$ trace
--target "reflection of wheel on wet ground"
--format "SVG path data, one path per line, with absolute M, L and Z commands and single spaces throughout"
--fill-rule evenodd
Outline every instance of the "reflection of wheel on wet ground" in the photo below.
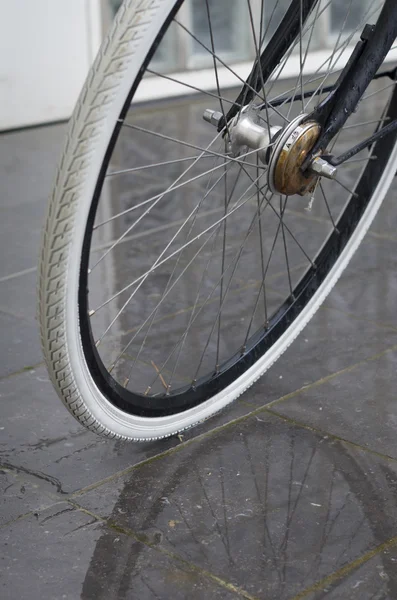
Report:
M 375 20 L 384 1 L 368 2 L 304 1 L 298 21 L 290 22 L 292 45 L 281 48 L 254 90 L 250 88 L 236 107 L 236 87 L 246 77 L 222 51 L 222 43 L 213 16 L 214 2 L 202 0 L 200 35 L 182 22 L 184 2 L 167 0 L 155 3 L 127 0 L 123 6 L 89 78 L 72 121 L 70 132 L 47 218 L 40 270 L 40 317 L 43 346 L 52 381 L 72 414 L 93 431 L 111 436 L 143 440 L 170 435 L 207 418 L 241 394 L 280 356 L 310 319 L 348 263 L 386 195 L 396 169 L 396 138 L 394 134 L 339 167 L 335 181 L 311 172 L 304 181 L 299 167 L 319 134 L 317 123 L 302 123 L 303 114 L 310 113 L 348 57 L 366 22 Z M 352 132 L 363 139 L 396 115 L 397 105 L 392 83 L 373 81 L 355 113 L 328 149 L 336 154 L 347 148 Z M 161 64 L 162 47 L 177 35 L 184 36 L 199 48 L 208 81 L 200 95 L 191 95 L 200 79 L 181 73 L 164 74 Z M 285 3 L 276 2 L 270 14 L 265 2 L 246 1 L 239 16 L 242 29 L 250 36 L 254 56 L 269 42 L 286 10 Z M 184 97 L 165 105 L 142 106 L 137 103 L 167 85 L 171 95 Z M 328 49 L 315 53 L 327 19 L 339 24 L 332 32 Z M 233 105 L 235 114 L 219 134 L 216 125 Z M 300 71 L 292 82 L 282 76 Z
M 172 553 L 257 597 L 264 598 L 291 598 L 361 557 L 393 535 L 396 511 L 395 490 L 396 473 L 375 458 L 343 444 L 272 420 L 265 423 L 251 421 L 190 446 L 170 456 L 133 470 L 122 483 L 115 481 L 105 487 L 104 498 L 110 497 L 110 521 L 141 535 L 148 543 Z M 105 597 L 108 589 L 134 590 L 145 598 L 145 573 L 139 571 L 148 550 L 122 535 L 114 555 L 114 532 L 105 529 L 96 545 L 83 589 L 83 597 Z M 397 597 L 397 578 L 393 555 L 381 553 L 370 562 L 354 568 L 329 583 L 309 599 L 326 597 L 354 600 L 374 598 L 378 600 Z M 161 598 L 167 595 L 155 586 L 162 575 L 158 575 L 148 582 Z M 347 589 L 343 580 L 354 573 Z

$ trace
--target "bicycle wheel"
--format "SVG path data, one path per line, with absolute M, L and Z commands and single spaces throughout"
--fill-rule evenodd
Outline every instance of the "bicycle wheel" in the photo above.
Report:
M 298 31 L 286 30 L 282 20 L 289 2 L 227 2 L 224 16 L 233 38 L 239 32 L 238 57 L 247 61 L 237 63 L 215 16 L 219 1 L 197 0 L 188 4 L 180 0 L 126 0 L 92 69 L 75 110 L 47 214 L 40 264 L 39 315 L 43 348 L 51 380 L 67 408 L 84 426 L 100 434 L 135 440 L 146 440 L 168 436 L 204 420 L 237 398 L 275 362 L 308 322 L 339 278 L 378 211 L 396 172 L 397 147 L 394 133 L 338 168 L 336 180 L 312 179 L 307 193 L 294 182 L 299 176 L 296 157 L 280 160 L 286 147 L 306 135 L 312 145 L 319 131 L 315 123 L 303 123 L 303 119 L 324 96 L 347 59 L 365 24 L 376 19 L 383 2 L 301 0 Z M 350 147 L 352 131 L 360 141 L 397 116 L 395 83 L 373 80 L 356 111 L 332 143 L 334 153 Z M 219 134 L 213 124 L 231 107 L 255 60 L 282 23 L 286 43 L 281 54 L 272 57 L 269 73 L 258 73 L 260 84 L 241 96 L 237 114 Z M 189 50 L 200 72 L 169 72 L 163 60 L 179 42 Z M 267 136 L 266 150 L 240 133 L 236 125 L 249 118 L 250 135 Z M 146 104 L 141 101 L 165 94 L 176 99 Z M 324 27 L 328 24 L 328 45 L 324 45 Z

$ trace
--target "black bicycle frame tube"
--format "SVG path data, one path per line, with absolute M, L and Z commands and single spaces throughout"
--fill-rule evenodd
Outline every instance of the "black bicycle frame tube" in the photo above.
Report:
M 356 108 L 365 91 L 377 72 L 391 48 L 397 36 L 397 0 L 386 0 L 377 22 L 375 26 L 366 31 L 353 53 L 351 58 L 331 94 L 308 116 L 306 120 L 314 120 L 320 124 L 322 128 L 321 134 L 315 146 L 307 159 L 306 164 L 310 162 L 313 156 L 320 151 L 324 151 L 330 141 L 340 130 Z
M 337 134 L 354 111 L 367 88 L 376 75 L 397 36 L 397 0 L 386 0 L 375 26 L 366 25 L 362 33 L 361 40 L 356 46 L 337 82 L 330 90 L 329 94 L 306 119 L 318 122 L 322 129 L 319 139 L 301 169 L 306 169 L 315 154 L 325 151 L 329 142 Z M 226 116 L 227 122 L 239 113 L 240 107 L 249 103 L 269 78 L 299 34 L 300 27 L 303 26 L 318 0 L 293 0 L 276 31 L 260 56 L 260 61 L 256 60 L 252 70 L 238 97 Z M 222 118 L 218 126 L 218 131 L 222 130 L 226 124 Z M 266 107 L 265 103 L 260 107 Z

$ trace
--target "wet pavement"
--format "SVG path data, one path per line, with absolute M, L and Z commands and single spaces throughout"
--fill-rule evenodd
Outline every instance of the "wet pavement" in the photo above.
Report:
M 6 599 L 183 599 L 187 598 L 308 599 L 396 600 L 397 596 L 397 369 L 396 279 L 397 263 L 397 187 L 390 192 L 364 243 L 328 299 L 298 340 L 260 381 L 223 413 L 179 438 L 139 445 L 104 440 L 82 429 L 61 405 L 49 381 L 42 360 L 35 318 L 36 259 L 44 210 L 66 126 L 60 125 L 1 135 L 0 152 L 1 196 L 0 208 L 0 329 L 2 333 L 0 372 L 0 597 Z

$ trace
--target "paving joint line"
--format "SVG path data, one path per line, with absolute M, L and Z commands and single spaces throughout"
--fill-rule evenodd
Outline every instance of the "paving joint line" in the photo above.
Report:
M 29 268 L 16 272 L 0 277 L 0 283 L 21 277 L 23 276 L 37 271 L 37 266 L 36 266 Z
M 397 238 L 391 234 L 383 233 L 385 234 L 379 233 L 381 232 L 373 231 L 369 230 L 368 233 L 372 238 L 390 242 L 395 243 L 397 242 Z
M 355 321 L 369 323 L 383 330 L 385 329 L 393 332 L 397 332 L 397 327 L 393 327 L 392 325 L 364 317 L 357 316 L 352 313 L 343 310 L 339 308 L 323 304 L 319 310 L 333 311 L 338 312 L 346 316 Z
M 138 542 L 158 552 L 160 552 L 175 562 L 181 563 L 191 570 L 212 581 L 234 593 L 248 600 L 260 600 L 249 594 L 240 588 L 228 582 L 184 559 L 177 554 L 171 553 L 155 544 L 150 544 L 144 536 L 141 536 L 128 528 L 124 528 L 109 520 L 83 507 L 69 498 L 64 498 L 52 503 L 51 505 L 46 506 L 44 510 L 49 510 L 58 504 L 65 503 L 69 504 L 80 512 L 84 513 L 102 523 L 110 529 L 134 539 Z M 336 582 L 384 551 L 397 546 L 397 535 L 367 552 L 352 562 L 317 582 L 296 595 L 289 600 L 302 600 L 310 594 L 320 590 L 327 586 Z M 18 522 L 30 516 L 34 516 L 39 510 L 32 510 L 0 526 L 1 529 Z M 309 430 L 314 428 L 307 427 Z
M 6 528 L 15 524 L 22 520 L 31 516 L 34 516 L 38 511 L 38 509 L 30 511 L 28 513 L 24 513 L 15 518 L 8 521 L 0 524 L 0 530 Z M 53 504 L 52 504 L 45 507 L 45 510 L 52 508 L 55 504 L 60 503 L 58 502 Z
M 296 390 L 277 399 L 265 405 L 258 407 L 247 414 L 238 417 L 224 424 L 203 433 L 151 457 L 142 460 L 126 468 L 76 491 L 68 495 L 71 499 L 81 496 L 106 484 L 130 473 L 137 469 L 180 451 L 194 443 L 200 442 L 205 439 L 239 423 L 241 423 L 263 412 L 272 413 L 271 408 L 287 400 L 297 396 L 312 388 L 318 387 L 340 375 L 354 370 L 360 366 L 369 362 L 377 359 L 393 351 L 397 350 L 397 344 L 379 353 L 367 358 L 346 368 L 333 373 L 323 378 Z M 393 461 L 397 460 L 392 457 L 388 457 L 375 452 L 370 449 L 362 447 L 363 450 L 374 453 L 378 455 Z M 353 444 L 355 443 L 339 438 L 343 441 Z M 274 411 L 279 417 L 283 417 Z M 334 435 L 328 434 L 325 431 L 325 435 Z
M 334 583 L 335 583 L 351 573 L 353 571 L 367 563 L 371 559 L 380 554 L 386 550 L 389 550 L 397 546 L 397 535 L 367 552 L 355 560 L 309 587 L 304 590 L 293 597 L 289 600 L 301 600 L 309 595 L 321 590 Z
M 36 323 L 35 319 L 32 319 L 21 314 L 13 311 L 14 310 L 11 310 L 5 306 L 0 306 L 0 313 L 2 313 L 10 317 L 14 317 L 14 319 L 19 319 L 20 321 L 24 321 L 24 323 L 30 323 L 28 324 L 33 325 Z
M 318 387 L 340 375 L 354 370 L 360 366 L 372 360 L 375 360 L 390 352 L 397 350 L 397 344 L 379 353 L 367 358 L 346 368 L 333 373 L 323 378 L 296 390 L 253 410 L 249 413 L 238 417 L 220 426 L 203 433 L 151 457 L 142 460 L 135 464 L 128 467 L 86 487 L 76 491 L 71 495 L 72 499 L 102 486 L 118 478 L 126 475 L 141 467 L 180 451 L 194 443 L 199 442 L 205 439 L 239 423 L 241 423 L 282 402 L 299 395 L 312 388 Z
M 45 362 L 43 361 L 41 362 L 30 366 L 26 366 L 18 370 L 8 374 L 1 376 L 0 377 L 0 382 L 24 373 L 28 373 L 37 369 L 43 366 L 45 366 Z
M 374 355 L 368 357 L 343 369 L 339 370 L 311 383 L 304 386 L 264 405 L 262 408 L 268 408 L 285 401 L 310 389 L 317 387 L 334 379 L 334 378 L 349 372 L 353 371 L 359 367 L 383 357 L 388 354 L 397 350 L 397 344 L 396 344 Z
M 326 430 L 321 429 L 305 423 L 273 410 L 265 408 L 262 410 L 271 415 L 298 427 L 302 428 L 320 435 L 346 444 L 365 452 L 387 461 L 397 462 L 397 458 L 384 454 L 355 442 L 332 433 Z
M 89 516 L 99 522 L 101 522 L 110 529 L 131 538 L 149 548 L 164 555 L 175 563 L 179 563 L 191 570 L 219 585 L 221 587 L 230 591 L 247 600 L 259 600 L 259 598 L 253 596 L 241 588 L 231 583 L 226 581 L 214 574 L 185 559 L 178 554 L 170 551 L 154 543 L 150 543 L 145 534 L 140 534 L 129 528 L 118 525 L 115 521 L 111 520 L 83 507 L 76 502 L 70 500 L 66 501 L 77 510 Z

